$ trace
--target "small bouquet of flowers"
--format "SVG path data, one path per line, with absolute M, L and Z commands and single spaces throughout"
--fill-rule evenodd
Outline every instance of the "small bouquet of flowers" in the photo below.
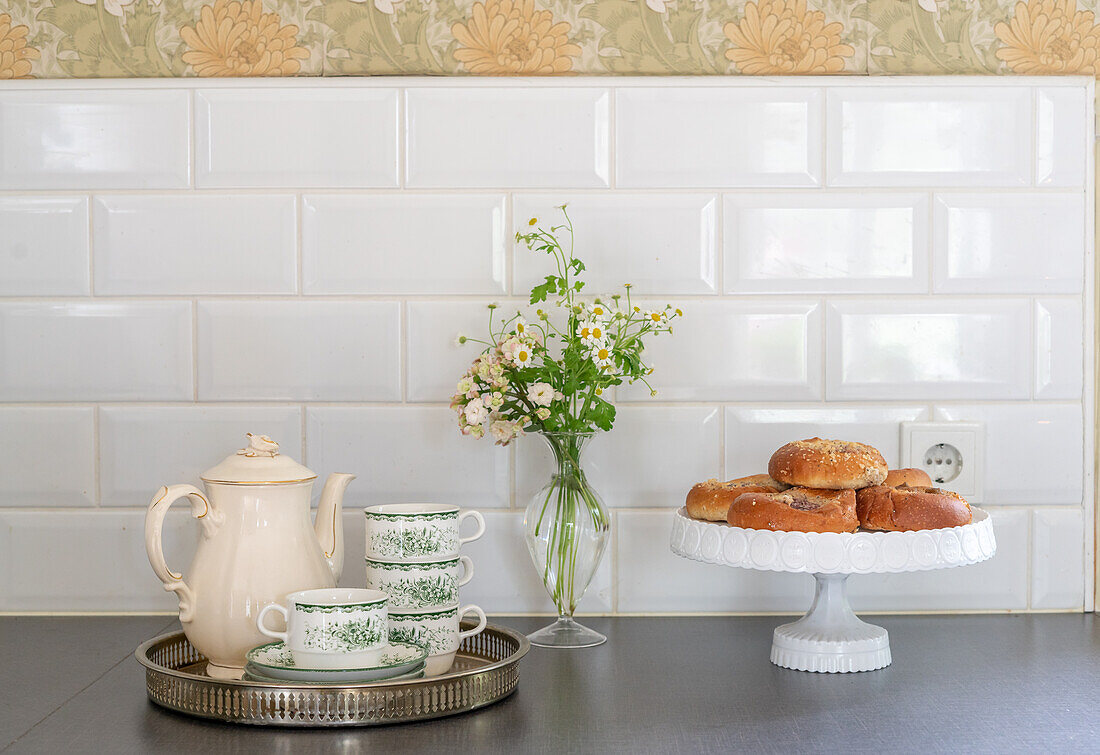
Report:
M 653 371 L 643 360 L 644 341 L 648 336 L 672 332 L 671 322 L 683 314 L 670 306 L 646 311 L 632 303 L 630 283 L 624 286 L 624 293 L 582 302 L 580 295 L 586 284 L 579 278 L 586 265 L 573 254 L 573 226 L 563 204 L 564 224 L 515 234 L 529 249 L 553 255 L 558 270 L 530 291 L 530 305 L 551 302 L 561 316 L 557 323 L 551 313 L 539 307 L 530 323 L 519 313 L 494 321 L 498 305 L 490 304 L 488 341 L 459 334 L 457 343 L 475 342 L 486 346 L 457 384 L 450 406 L 457 412 L 460 432 L 481 439 L 487 431 L 498 445 L 507 445 L 523 432 L 589 432 L 612 429 L 616 408 L 603 397 L 607 388 L 640 380 L 656 394 L 646 379 Z M 563 230 L 569 234 L 569 247 L 567 251 L 558 236 Z M 538 218 L 530 218 L 529 226 L 537 226 Z
M 684 314 L 670 305 L 646 310 L 633 302 L 629 283 L 622 294 L 582 301 L 584 263 L 574 255 L 574 228 L 563 204 L 563 222 L 544 229 L 536 217 L 528 221 L 529 232 L 516 234 L 516 241 L 553 258 L 556 270 L 531 290 L 530 305 L 542 305 L 528 322 L 520 313 L 498 318 L 496 305 L 490 305 L 487 340 L 459 335 L 457 343 L 475 342 L 485 346 L 458 383 L 451 402 L 461 433 L 479 439 L 487 433 L 502 447 L 524 433 L 538 433 L 548 444 L 557 462 L 557 472 L 528 505 L 524 524 L 528 548 L 559 611 L 559 622 L 529 637 L 534 644 L 572 648 L 602 643 L 602 635 L 576 624 L 571 617 L 602 557 L 609 531 L 609 517 L 601 501 L 588 483 L 579 461 L 582 448 L 597 431 L 611 431 L 617 412 L 605 395 L 608 388 L 641 381 L 656 395 L 647 378 L 653 371 L 643 359 L 645 339 L 672 331 L 672 322 Z

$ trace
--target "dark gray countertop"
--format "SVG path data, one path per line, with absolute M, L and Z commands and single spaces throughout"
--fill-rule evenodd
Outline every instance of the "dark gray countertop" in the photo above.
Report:
M 782 618 L 590 618 L 584 622 L 608 634 L 609 642 L 598 648 L 573 651 L 533 649 L 522 663 L 519 690 L 500 704 L 469 714 L 412 725 L 342 730 L 287 730 L 205 722 L 165 711 L 146 701 L 142 670 L 131 655 L 137 643 L 177 626 L 166 618 L 0 618 L 0 679 L 4 693 L 0 713 L 0 748 L 12 753 L 157 752 L 414 752 L 463 750 L 481 753 L 582 752 L 936 752 L 1100 751 L 1100 623 L 1094 615 L 1062 615 L 877 617 L 871 620 L 890 630 L 894 664 L 882 671 L 845 675 L 820 675 L 779 669 L 768 662 L 771 630 Z M 528 632 L 546 623 L 547 619 L 496 617 L 490 620 Z

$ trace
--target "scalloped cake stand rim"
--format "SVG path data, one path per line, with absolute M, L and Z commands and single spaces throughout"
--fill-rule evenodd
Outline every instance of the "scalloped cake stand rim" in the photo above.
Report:
M 804 533 L 741 529 L 724 523 L 695 521 L 681 508 L 674 517 L 670 546 L 673 553 L 693 560 L 732 567 L 814 574 L 816 583 L 815 596 L 810 610 L 799 620 L 774 629 L 770 661 L 788 669 L 826 673 L 841 673 L 877 670 L 893 662 L 887 630 L 860 620 L 851 609 L 846 590 L 849 575 L 864 573 L 893 573 L 955 567 L 977 563 L 992 557 L 997 549 L 990 515 L 974 507 L 974 522 L 959 527 L 911 532 Z
M 685 558 L 719 565 L 760 570 L 839 574 L 894 573 L 945 568 L 974 564 L 991 558 L 997 551 L 991 516 L 984 510 L 973 507 L 973 523 L 952 528 L 903 532 L 812 533 L 745 529 L 718 522 L 706 522 L 689 518 L 683 507 L 675 513 L 670 542 L 671 551 Z

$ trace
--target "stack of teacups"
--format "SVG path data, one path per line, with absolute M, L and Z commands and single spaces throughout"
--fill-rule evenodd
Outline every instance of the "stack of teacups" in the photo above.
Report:
M 428 646 L 427 676 L 443 674 L 450 669 L 461 639 L 479 633 L 486 625 L 485 613 L 476 605 L 459 606 L 459 588 L 473 577 L 473 566 L 470 558 L 459 554 L 460 545 L 483 536 L 485 521 L 479 512 L 442 504 L 385 504 L 366 508 L 366 587 L 388 593 L 390 639 L 415 642 Z M 460 524 L 470 517 L 477 523 L 477 531 L 467 538 L 459 535 Z M 477 627 L 460 632 L 460 620 L 469 613 L 478 617 Z

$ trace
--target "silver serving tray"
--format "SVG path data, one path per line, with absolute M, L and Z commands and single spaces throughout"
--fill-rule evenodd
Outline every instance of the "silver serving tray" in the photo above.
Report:
M 519 661 L 531 647 L 526 637 L 510 629 L 490 624 L 479 634 L 463 639 L 451 670 L 443 675 L 421 679 L 326 685 L 215 679 L 205 675 L 206 659 L 189 643 L 182 631 L 159 636 L 140 645 L 135 652 L 136 659 L 145 668 L 147 693 L 151 701 L 169 709 L 197 717 L 244 724 L 304 727 L 362 726 L 420 721 L 477 709 L 504 699 L 514 691 L 519 682 Z

